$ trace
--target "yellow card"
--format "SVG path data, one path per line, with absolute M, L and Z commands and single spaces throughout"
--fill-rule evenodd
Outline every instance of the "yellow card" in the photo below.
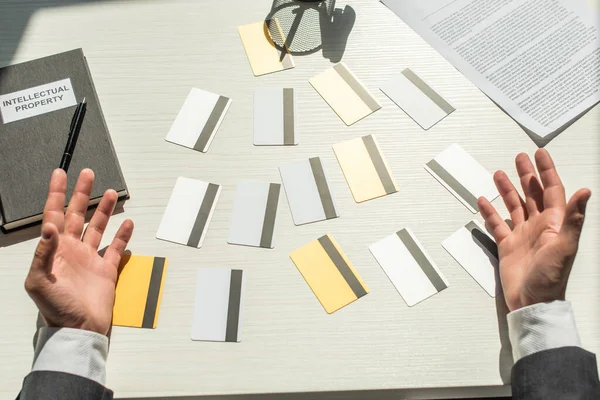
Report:
M 165 258 L 147 256 L 125 255 L 121 261 L 120 272 L 116 288 L 115 303 L 113 311 L 113 325 L 122 326 L 155 329 L 157 324 L 165 276 L 168 263 Z
M 330 235 L 326 235 L 291 253 L 290 257 L 326 311 L 330 314 L 351 303 L 370 292 L 368 288 L 344 254 L 335 240 Z
M 277 32 L 278 42 L 284 42 L 284 35 L 278 20 L 274 19 L 246 25 L 237 28 L 239 33 L 253 72 L 255 76 L 258 76 L 293 68 L 295 67 L 294 61 L 285 44 L 282 45 L 283 49 L 277 47 L 273 40 L 269 26 L 275 32 Z
M 347 67 L 344 63 L 340 63 L 320 74 L 314 77 L 309 81 L 314 88 L 347 125 L 351 125 L 362 119 L 381 108 L 381 106 L 365 87 Z
M 398 187 L 382 154 L 374 135 L 369 135 L 364 137 L 355 139 L 334 145 L 333 147 L 335 154 L 356 202 L 358 203 L 394 193 L 398 192 Z

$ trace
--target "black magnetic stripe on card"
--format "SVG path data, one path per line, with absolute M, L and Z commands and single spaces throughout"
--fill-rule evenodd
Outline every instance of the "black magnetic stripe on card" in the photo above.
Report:
M 219 189 L 219 185 L 209 183 L 203 200 L 188 240 L 187 246 L 198 247 L 203 233 L 205 229 L 211 210 L 213 207 Z
M 362 139 L 365 147 L 374 166 L 377 173 L 386 193 L 387 194 L 396 193 L 397 191 L 393 178 L 392 178 L 375 141 L 374 135 L 363 136 Z
M 153 329 L 156 315 L 164 270 L 165 262 L 165 258 L 154 257 L 151 275 L 143 318 L 142 328 Z
M 337 213 L 335 207 L 327 181 L 325 175 L 322 163 L 319 157 L 309 158 L 309 161 L 314 179 L 316 184 L 325 215 L 326 219 L 337 218 Z
M 406 69 L 401 73 L 412 83 L 425 95 L 447 114 L 450 114 L 455 111 L 455 108 L 451 105 L 442 97 L 436 92 L 425 82 L 419 77 L 410 69 Z
M 230 285 L 228 306 L 225 342 L 238 342 L 239 313 L 240 315 L 241 296 L 243 272 L 242 270 L 231 270 Z
M 413 257 L 429 280 L 435 288 L 438 293 L 448 287 L 439 274 L 407 230 L 397 231 L 397 235 Z
M 457 180 L 447 171 L 434 159 L 427 163 L 427 167 L 448 185 L 454 192 L 468 203 L 473 209 L 478 210 L 477 199 L 474 195 L 470 192 Z
M 367 90 L 350 72 L 343 64 L 338 64 L 333 67 L 338 74 L 348 85 L 357 95 L 366 106 L 372 111 L 379 110 L 380 106 Z
M 215 132 L 217 126 L 221 117 L 225 110 L 230 99 L 224 96 L 220 96 L 215 105 L 206 123 L 193 148 L 199 151 L 204 152 L 207 145 L 210 139 Z
M 488 235 L 484 233 L 481 229 L 475 222 L 471 221 L 471 222 L 464 226 L 470 233 L 480 247 L 482 246 L 486 250 L 494 257 L 498 260 L 499 258 L 498 249 L 497 245 Z
M 326 235 L 318 239 L 319 242 L 346 282 L 357 298 L 360 298 L 367 294 L 367 292 L 360 282 L 355 274 L 346 262 L 328 235 Z
M 294 89 L 288 88 L 283 88 L 283 108 L 284 130 L 284 145 L 295 145 L 295 130 L 294 117 L 295 119 L 294 110 Z
M 260 247 L 265 248 L 271 248 L 272 246 L 274 231 L 276 217 L 279 198 L 281 185 L 272 182 L 269 187 L 265 213 L 260 242 Z

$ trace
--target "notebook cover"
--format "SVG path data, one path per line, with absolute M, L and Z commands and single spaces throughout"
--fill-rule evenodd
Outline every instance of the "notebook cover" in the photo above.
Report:
M 73 106 L 12 122 L 4 123 L 4 119 L 0 118 L 0 200 L 4 229 L 10 230 L 39 220 L 45 204 L 50 176 L 53 170 L 58 167 L 66 144 L 69 128 L 75 107 Z M 68 174 L 67 204 L 80 171 L 85 168 L 91 168 L 95 173 L 95 183 L 90 201 L 91 205 L 97 203 L 105 191 L 111 188 L 117 191 L 121 200 L 128 198 L 127 187 L 107 127 L 87 63 L 81 48 L 36 60 L 6 67 L 0 69 L 0 95 L 12 93 L 69 78 L 71 82 L 76 101 L 80 103 L 85 96 L 87 103 L 87 110 Z

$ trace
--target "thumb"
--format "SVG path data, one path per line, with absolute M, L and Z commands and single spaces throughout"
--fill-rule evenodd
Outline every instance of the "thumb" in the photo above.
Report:
M 50 273 L 52 268 L 53 260 L 55 254 L 58 247 L 59 239 L 59 235 L 57 227 L 51 223 L 47 223 L 42 226 L 42 237 L 36 249 L 31 269 L 41 271 L 45 273 Z
M 566 238 L 570 244 L 577 245 L 580 237 L 584 222 L 586 209 L 587 204 L 591 196 L 591 191 L 588 189 L 581 189 L 572 196 L 567 205 L 564 219 L 560 234 Z

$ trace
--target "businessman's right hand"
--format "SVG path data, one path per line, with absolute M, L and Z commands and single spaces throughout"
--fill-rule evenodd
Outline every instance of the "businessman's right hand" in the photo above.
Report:
M 118 269 L 122 255 L 133 233 L 133 223 L 130 219 L 123 222 L 111 244 L 102 258 L 97 252 L 104 232 L 117 202 L 117 193 L 112 189 L 105 193 L 87 228 L 84 233 L 85 216 L 94 181 L 94 173 L 88 169 L 82 170 L 66 212 L 64 212 L 67 184 L 67 176 L 63 170 L 58 169 L 53 172 L 43 218 L 42 237 L 37 247 L 25 284 L 25 288 L 38 307 L 40 312 L 48 326 L 82 329 L 106 335 L 111 325 Z
M 494 176 L 495 183 L 510 214 L 514 229 L 509 226 L 499 215 L 493 206 L 483 197 L 477 201 L 487 228 L 494 237 L 498 245 L 500 261 L 500 275 L 507 305 L 510 311 L 538 303 L 564 299 L 569 276 L 578 248 L 578 244 L 584 221 L 586 206 L 591 194 L 590 189 L 582 189 L 575 193 L 567 204 L 565 196 L 565 190 L 549 153 L 542 148 L 534 154 L 541 183 L 531 161 L 526 154 L 519 154 L 516 159 L 516 166 L 526 198 L 524 202 L 504 171 L 498 171 Z

